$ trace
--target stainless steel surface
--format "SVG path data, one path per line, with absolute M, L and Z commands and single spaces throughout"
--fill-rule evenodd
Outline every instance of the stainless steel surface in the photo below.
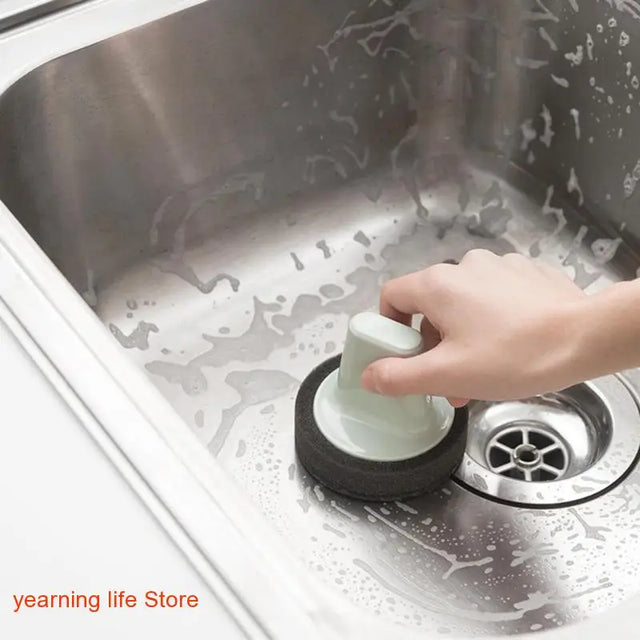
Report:
M 0 33 L 19 26 L 23 25 L 28 22 L 80 3 L 87 0 L 0 0 Z
M 328 6 L 310 1 L 212 1 L 44 65 L 20 80 L 0 98 L 0 197 L 96 312 L 136 365 L 143 370 L 309 569 L 346 601 L 354 602 L 371 617 L 403 627 L 459 635 L 513 634 L 557 627 L 587 618 L 638 592 L 640 473 L 636 470 L 610 491 L 584 504 L 554 509 L 519 508 L 486 500 L 453 482 L 438 493 L 406 504 L 371 505 L 342 499 L 313 484 L 296 465 L 292 444 L 293 400 L 298 383 L 317 362 L 339 351 L 348 315 L 375 305 L 380 285 L 387 278 L 482 247 L 499 252 L 518 251 L 566 268 L 580 285 L 591 290 L 636 273 L 638 224 L 634 217 L 638 90 L 633 63 L 640 33 L 632 3 L 412 1 L 351 1 Z
M 559 392 L 513 402 L 475 402 L 470 405 L 469 434 L 465 458 L 455 476 L 468 486 L 485 495 L 518 504 L 536 506 L 552 506 L 584 501 L 602 493 L 622 478 L 635 462 L 640 446 L 640 415 L 637 404 L 625 385 L 613 375 L 574 386 Z

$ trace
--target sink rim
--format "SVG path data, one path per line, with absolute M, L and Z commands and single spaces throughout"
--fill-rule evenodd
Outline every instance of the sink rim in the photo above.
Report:
M 14 0 L 13 2 L 7 3 L 0 10 L 0 32 L 8 30 L 37 19 L 43 16 L 69 7 L 76 4 L 87 0 L 32 0 L 28 3 L 24 0 Z

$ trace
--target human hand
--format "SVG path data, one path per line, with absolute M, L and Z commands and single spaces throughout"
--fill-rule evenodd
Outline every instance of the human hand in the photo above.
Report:
M 470 399 L 493 400 L 515 399 L 563 388 L 580 380 L 581 366 L 580 317 L 587 297 L 564 272 L 514 253 L 501 257 L 484 250 L 473 250 L 466 254 L 459 265 L 439 264 L 388 282 L 381 293 L 380 313 L 410 326 L 413 314 L 423 314 L 421 329 L 428 351 L 413 358 L 386 358 L 373 363 L 363 372 L 362 385 L 369 390 L 388 395 L 427 394 L 447 397 L 453 406 L 462 406 Z

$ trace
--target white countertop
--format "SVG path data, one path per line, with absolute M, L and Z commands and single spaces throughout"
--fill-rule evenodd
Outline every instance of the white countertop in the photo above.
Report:
M 4 325 L 0 322 L 0 393 L 3 415 L 0 454 L 0 479 L 2 512 L 0 522 L 0 628 L 4 637 L 16 640 L 42 637 L 112 639 L 127 629 L 127 637 L 177 638 L 222 638 L 230 640 L 244 637 L 198 575 L 93 441 Z M 125 590 L 142 598 L 147 590 L 198 595 L 199 606 L 192 609 L 153 609 L 142 606 L 127 610 L 103 608 L 95 613 L 80 609 L 29 609 L 13 614 L 13 594 L 68 593 L 101 594 L 101 602 L 109 589 Z

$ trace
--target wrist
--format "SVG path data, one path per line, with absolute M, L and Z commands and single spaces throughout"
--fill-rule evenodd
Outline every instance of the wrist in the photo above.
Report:
M 573 366 L 580 379 L 589 379 L 613 373 L 640 365 L 640 281 L 616 283 L 595 294 L 586 296 L 570 310 L 572 332 L 574 336 L 573 345 Z
M 593 377 L 589 369 L 590 360 L 589 355 L 593 347 L 592 327 L 594 323 L 592 317 L 596 309 L 588 295 L 584 297 L 569 301 L 556 310 L 549 320 L 549 325 L 547 334 L 549 342 L 543 346 L 543 351 L 549 355 L 544 360 L 543 380 L 547 381 L 549 389 L 557 389 L 564 388 Z

